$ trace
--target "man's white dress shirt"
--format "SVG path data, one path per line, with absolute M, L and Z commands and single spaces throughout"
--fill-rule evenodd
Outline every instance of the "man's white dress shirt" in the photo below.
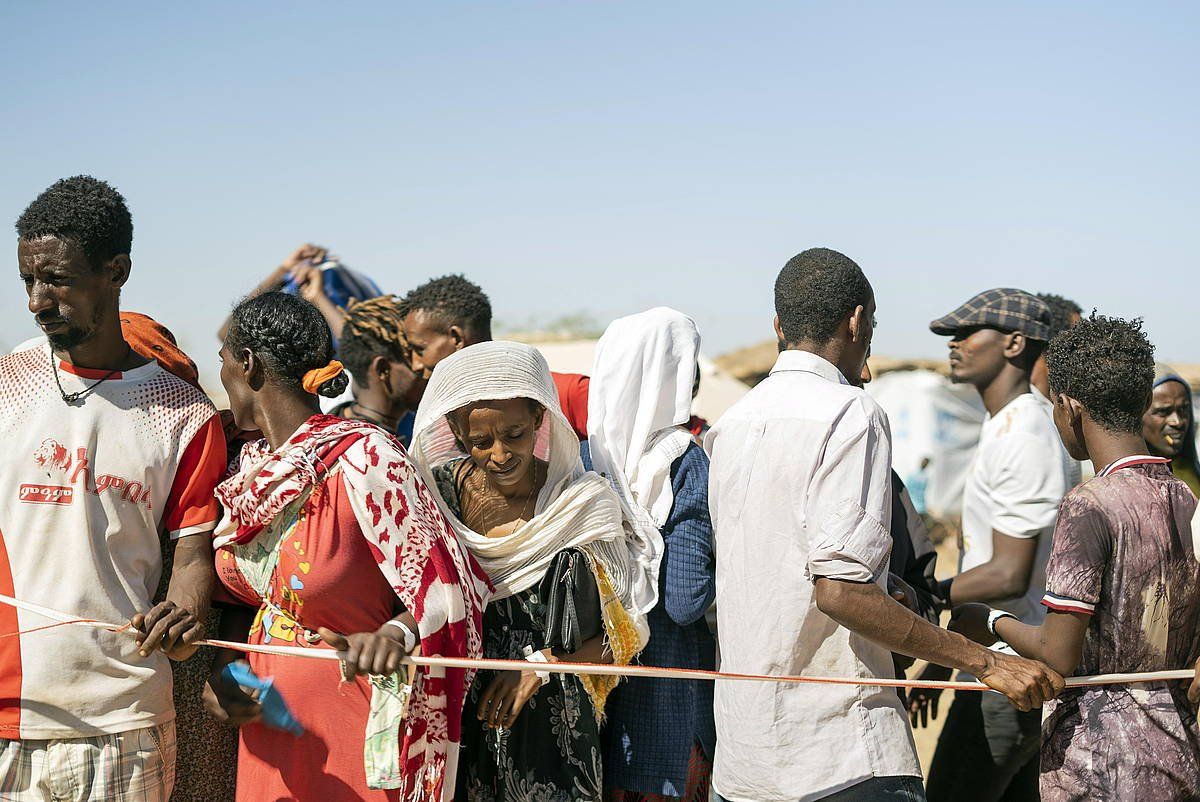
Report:
M 718 638 L 723 672 L 874 678 L 895 678 L 889 650 L 840 626 L 816 607 L 813 591 L 816 576 L 877 584 L 885 590 L 890 547 L 891 468 L 890 435 L 886 414 L 863 390 L 850 386 L 834 365 L 811 353 L 791 350 L 782 353 L 770 375 L 723 415 L 705 440 L 711 458 L 710 497 L 716 556 Z M 817 799 L 877 776 L 921 776 L 910 726 L 895 690 L 876 686 L 805 685 L 718 680 L 714 697 L 718 739 L 713 786 L 731 802 L 794 802 Z

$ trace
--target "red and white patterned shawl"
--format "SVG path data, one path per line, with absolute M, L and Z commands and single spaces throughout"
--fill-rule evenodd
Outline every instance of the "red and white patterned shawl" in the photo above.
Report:
M 227 513 L 215 535 L 215 547 L 249 542 L 266 528 L 273 517 L 331 471 L 340 467 L 352 507 L 377 564 L 400 600 L 417 620 L 423 656 L 482 657 L 482 611 L 490 588 L 486 575 L 459 543 L 399 441 L 374 425 L 320 414 L 309 419 L 284 445 L 272 453 L 265 440 L 245 445 L 234 474 L 218 487 L 217 494 Z M 410 802 L 436 801 L 453 798 L 463 703 L 474 672 L 461 669 L 424 667 L 418 668 L 401 737 L 401 798 Z

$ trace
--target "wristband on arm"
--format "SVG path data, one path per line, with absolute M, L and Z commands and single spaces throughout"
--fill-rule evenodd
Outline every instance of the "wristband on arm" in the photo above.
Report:
M 411 653 L 419 641 L 418 635 L 414 632 L 402 621 L 398 619 L 391 619 L 385 622 L 384 626 L 390 625 L 399 629 L 403 635 L 403 647 L 405 651 Z
M 534 663 L 548 663 L 549 661 L 544 653 L 539 650 L 534 650 L 531 645 L 525 645 L 524 650 L 525 660 Z M 543 686 L 549 682 L 551 677 L 551 673 L 547 671 L 538 671 L 534 670 L 535 674 Z
M 993 609 L 988 616 L 987 625 L 989 632 L 1000 640 L 1003 640 L 996 631 L 996 625 L 999 620 L 1006 617 L 1016 620 L 1016 616 L 1006 611 L 997 609 Z

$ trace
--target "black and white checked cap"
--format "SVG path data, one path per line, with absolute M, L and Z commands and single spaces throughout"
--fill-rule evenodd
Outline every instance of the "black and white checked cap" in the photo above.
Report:
M 1048 305 L 1034 295 L 1016 288 L 995 288 L 979 293 L 950 313 L 931 322 L 930 330 L 939 335 L 952 335 L 960 329 L 978 326 L 990 327 L 1011 332 L 1019 332 L 1031 339 L 1046 342 L 1050 340 L 1051 311 Z

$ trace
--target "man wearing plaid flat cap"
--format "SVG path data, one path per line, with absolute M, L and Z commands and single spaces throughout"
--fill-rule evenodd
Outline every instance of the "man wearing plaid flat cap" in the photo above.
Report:
M 1038 625 L 1046 614 L 1039 603 L 1044 593 L 1045 569 L 1060 500 L 1078 481 L 1078 465 L 1069 457 L 1054 426 L 1051 407 L 1030 388 L 1030 373 L 1050 338 L 1052 314 L 1047 304 L 1032 294 L 1011 287 L 983 291 L 929 325 L 933 333 L 949 337 L 951 380 L 976 387 L 988 412 L 964 490 L 959 575 L 942 583 L 942 596 L 952 605 L 981 601 L 1012 613 L 1025 622 Z M 1041 710 L 1022 713 L 994 694 L 958 694 L 951 707 L 928 776 L 928 800 L 1038 800 L 1038 763 Z M 909 702 L 915 711 L 934 702 L 934 693 L 917 691 Z M 950 672 L 934 667 L 926 676 L 946 678 Z

